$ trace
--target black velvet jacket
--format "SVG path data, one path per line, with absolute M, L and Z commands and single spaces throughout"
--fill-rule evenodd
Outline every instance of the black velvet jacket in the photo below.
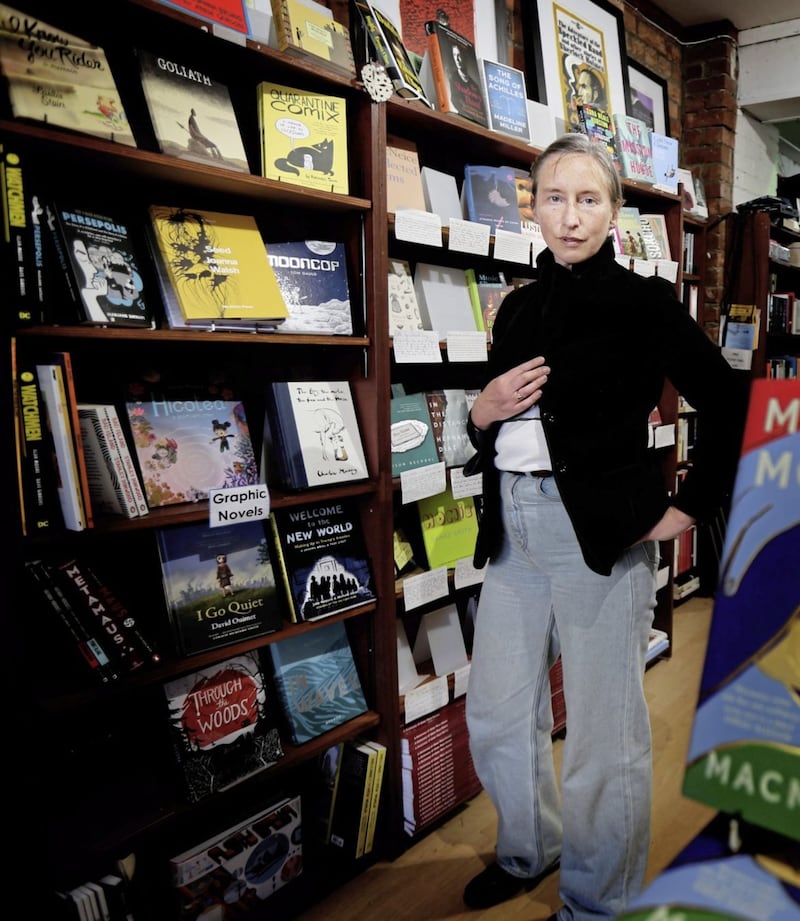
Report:
M 495 321 L 486 381 L 529 358 L 542 354 L 551 370 L 539 404 L 554 474 L 588 566 L 600 574 L 609 574 L 620 553 L 643 536 L 662 516 L 670 502 L 699 521 L 707 520 L 727 500 L 735 475 L 746 408 L 746 382 L 727 362 L 677 298 L 674 286 L 663 278 L 639 276 L 616 263 L 610 239 L 595 256 L 569 270 L 556 264 L 549 249 L 537 258 L 537 280 L 507 295 Z M 675 495 L 669 495 L 657 455 L 648 445 L 648 419 L 668 380 L 699 414 L 691 470 Z M 498 552 L 502 538 L 499 498 L 499 472 L 494 468 L 495 442 L 499 424 L 481 432 L 469 421 L 469 434 L 478 454 L 465 466 L 465 474 L 484 473 L 484 507 L 474 561 L 478 568 Z

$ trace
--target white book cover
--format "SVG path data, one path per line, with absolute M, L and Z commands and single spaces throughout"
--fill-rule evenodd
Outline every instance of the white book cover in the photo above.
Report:
M 409 263 L 405 260 L 389 259 L 388 282 L 389 330 L 390 336 L 406 331 L 422 330 L 424 328 Z
M 435 330 L 441 339 L 445 339 L 449 331 L 475 331 L 477 328 L 463 269 L 424 263 L 418 263 L 414 275 L 415 290 L 424 327 L 429 330 Z
M 131 518 L 138 517 L 138 512 L 121 458 L 118 453 L 110 424 L 101 406 L 79 403 L 77 408 L 83 443 L 88 482 L 93 504 L 97 509 L 110 514 Z
M 425 210 L 432 213 L 438 214 L 444 227 L 448 227 L 450 218 L 460 219 L 464 217 L 455 176 L 424 165 L 421 170 Z
M 103 408 L 110 423 L 116 446 L 123 463 L 131 490 L 137 505 L 137 510 L 139 517 L 149 513 L 149 508 L 144 490 L 136 464 L 126 439 L 122 423 L 117 408 L 112 404 L 103 404 Z

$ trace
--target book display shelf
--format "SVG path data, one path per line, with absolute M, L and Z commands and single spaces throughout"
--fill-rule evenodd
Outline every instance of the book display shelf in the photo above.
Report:
M 27 529 L 16 496 L 8 523 L 14 580 L 21 585 L 33 560 L 91 559 L 125 595 L 125 603 L 158 650 L 158 660 L 103 684 L 78 663 L 53 618 L 26 587 L 19 615 L 7 619 L 7 698 L 16 701 L 12 720 L 22 791 L 41 817 L 34 845 L 32 824 L 18 835 L 39 854 L 38 875 L 41 897 L 119 873 L 119 862 L 136 855 L 131 887 L 135 918 L 170 921 L 178 915 L 169 861 L 234 826 L 256 830 L 255 814 L 300 798 L 303 828 L 302 862 L 293 835 L 283 854 L 286 874 L 264 904 L 264 917 L 292 918 L 363 868 L 367 860 L 397 855 L 426 824 L 406 821 L 403 805 L 403 747 L 410 718 L 398 674 L 398 624 L 402 622 L 413 645 L 423 616 L 454 603 L 467 651 L 469 619 L 480 587 L 480 576 L 447 564 L 442 589 L 409 606 L 394 552 L 395 515 L 409 512 L 400 478 L 391 476 L 390 395 L 400 385 L 408 392 L 475 389 L 483 372 L 480 354 L 456 356 L 455 341 L 437 342 L 437 360 L 399 361 L 389 329 L 388 276 L 391 259 L 532 279 L 533 265 L 493 257 L 464 254 L 451 248 L 446 228 L 441 247 L 401 240 L 387 207 L 386 146 L 393 136 L 417 144 L 421 165 L 460 177 L 467 163 L 504 165 L 527 171 L 537 148 L 406 99 L 375 103 L 353 79 L 298 56 L 283 54 L 252 38 L 237 42 L 209 33 L 206 23 L 169 4 L 135 0 L 120 4 L 114 25 L 93 19 L 87 10 L 30 0 L 24 10 L 106 49 L 138 144 L 122 144 L 2 113 L 0 142 L 23 158 L 27 176 L 44 177 L 53 197 L 66 190 L 70 202 L 102 202 L 138 219 L 142 230 L 150 205 L 253 215 L 268 240 L 341 241 L 347 263 L 353 330 L 342 335 L 259 329 L 173 327 L 166 320 L 152 248 L 136 234 L 141 275 L 152 296 L 153 323 L 143 328 L 64 322 L 16 322 L 9 312 L 3 323 L 7 368 L 3 393 L 6 483 L 17 483 L 12 379 L 15 368 L 69 353 L 77 399 L 121 408 L 151 391 L 181 387 L 243 402 L 260 472 L 249 485 L 267 484 L 270 508 L 282 511 L 345 498 L 357 506 L 372 570 L 374 599 L 317 621 L 292 621 L 287 612 L 279 630 L 181 658 L 165 606 L 157 531 L 210 521 L 213 499 L 165 502 L 134 518 L 96 513 L 92 525 L 78 532 L 46 524 Z M 164 684 L 255 651 L 266 664 L 270 644 L 318 630 L 330 619 L 344 622 L 367 707 L 365 713 L 296 745 L 284 724 L 266 767 L 194 804 L 182 796 L 164 700 Z M 363 442 L 368 477 L 300 490 L 280 489 L 260 456 L 265 439 L 266 392 L 276 381 L 349 381 Z M 230 92 L 250 170 L 244 171 L 160 152 L 148 118 L 135 48 L 206 65 Z M 262 176 L 257 87 L 266 82 L 343 98 L 347 107 L 348 191 L 338 193 Z M 326 752 L 345 742 L 369 738 L 387 748 L 374 851 L 362 860 L 337 859 L 315 841 L 320 765 Z M 683 227 L 679 197 L 626 181 L 625 198 L 645 212 L 664 214 L 673 252 L 681 252 Z M 462 711 L 464 669 L 446 669 L 441 699 L 415 720 Z M 672 631 L 672 547 L 666 546 L 655 624 L 670 639 Z M 658 407 L 664 425 L 678 422 L 678 395 L 666 390 Z M 672 445 L 658 449 L 668 483 L 677 475 Z M 554 670 L 554 710 L 558 731 L 567 719 Z M 278 697 L 268 680 L 265 705 L 269 720 L 281 711 Z M 2 291 L 14 293 L 13 277 L 3 265 Z M 425 574 L 426 566 L 411 555 L 412 575 Z M 444 487 L 459 467 L 444 464 Z M 471 776 L 460 800 L 476 793 Z M 279 835 L 275 828 L 265 840 L 275 848 Z M 289 829 L 300 820 L 293 804 Z

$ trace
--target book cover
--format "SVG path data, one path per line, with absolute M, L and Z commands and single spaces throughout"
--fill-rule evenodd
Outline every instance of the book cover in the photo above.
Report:
M 473 497 L 454 498 L 450 486 L 442 493 L 416 501 L 424 546 L 428 561 L 428 568 L 433 569 L 445 566 L 452 568 L 458 560 L 473 557 L 478 527 L 477 513 Z
M 622 206 L 619 210 L 613 231 L 615 251 L 620 255 L 646 260 L 648 256 L 643 237 L 639 209 L 635 206 Z
M 257 87 L 259 128 L 261 143 L 261 171 L 263 176 L 273 180 L 334 193 L 349 194 L 348 141 L 347 105 L 345 97 L 329 94 L 312 92 L 270 82 L 260 82 Z
M 364 853 L 368 854 L 373 850 L 382 793 L 387 749 L 384 744 L 371 740 L 366 740 L 364 744 L 374 749 L 377 754 L 374 777 L 370 799 L 370 808 L 364 844 Z
M 332 11 L 322 3 L 311 0 L 271 0 L 271 5 L 278 49 L 285 52 L 301 53 L 307 57 L 320 59 L 333 69 L 351 77 L 355 76 L 355 67 L 349 32 L 342 24 L 334 20 Z
M 273 720 L 273 703 L 268 696 L 266 679 L 257 651 L 251 651 L 208 666 L 168 682 L 163 687 L 175 754 L 187 797 L 193 803 L 226 789 L 273 765 L 284 756 L 278 729 Z
M 480 76 L 474 42 L 465 36 L 454 31 L 437 20 L 425 21 L 426 49 L 420 72 L 420 80 L 429 99 L 436 101 L 438 110 L 459 115 L 488 128 L 487 107 Z
M 250 171 L 236 115 L 228 87 L 189 63 L 155 54 L 140 47 L 136 52 L 139 64 L 142 87 L 159 150 L 164 154 L 208 165 L 246 172 Z
M 172 631 L 180 655 L 187 656 L 276 632 L 282 626 L 282 612 L 271 555 L 262 521 L 251 520 L 231 525 L 210 527 L 203 523 L 157 529 L 157 542 L 161 564 L 163 588 Z
M 284 488 L 298 489 L 364 480 L 369 477 L 355 405 L 349 381 L 285 381 L 271 383 L 267 392 L 267 456 L 275 460 Z
M 481 62 L 481 74 L 486 102 L 488 128 L 529 144 L 531 140 L 527 106 L 527 92 L 524 72 L 509 65 L 483 58 Z
M 58 490 L 59 486 L 54 459 L 55 447 L 35 366 L 23 361 L 17 352 L 16 339 L 11 339 L 11 366 L 17 475 L 21 526 L 23 535 L 43 534 L 65 525 Z
M 786 799 L 787 785 L 800 771 L 800 727 L 798 647 L 800 624 L 797 602 L 797 561 L 800 557 L 800 483 L 796 475 L 800 458 L 800 380 L 753 380 L 746 423 L 720 563 L 719 578 L 684 777 L 684 795 L 800 842 L 800 827 Z
M 212 919 L 254 917 L 265 910 L 264 903 L 277 891 L 299 876 L 303 868 L 303 822 L 301 796 L 282 798 L 203 842 L 171 858 L 169 864 L 179 918 L 183 921 L 208 921 Z
M 579 130 L 593 140 L 604 145 L 611 155 L 620 170 L 615 137 L 614 123 L 608 110 L 588 102 L 577 105 L 578 123 Z
M 441 413 L 441 458 L 448 468 L 462 466 L 476 453 L 467 436 L 467 420 L 470 408 L 479 391 L 471 389 L 457 388 L 445 388 L 438 391 L 427 392 L 430 402 L 431 392 L 437 395 Z
M 672 259 L 671 250 L 667 229 L 666 220 L 663 214 L 645 213 L 640 213 L 640 223 L 648 257 L 670 260 Z M 650 252 L 659 254 L 651 257 Z
M 653 161 L 654 185 L 676 195 L 678 191 L 678 169 L 679 143 L 677 138 L 673 138 L 651 130 L 650 135 L 651 152 Z
M 126 402 L 126 408 L 133 446 L 138 460 L 149 508 L 208 499 L 209 489 L 251 485 L 258 482 L 258 471 L 244 406 L 240 401 L 209 397 L 177 399 L 168 398 Z
M 677 175 L 679 186 L 682 186 L 682 205 L 683 211 L 692 214 L 696 213 L 695 183 L 693 172 L 687 168 L 678 168 Z M 693 240 L 693 235 L 689 234 L 685 236 Z
M 138 507 L 133 495 L 121 457 L 118 452 L 110 421 L 100 406 L 80 403 L 77 407 L 80 426 L 82 435 L 88 482 L 93 508 L 103 512 L 128 518 L 138 517 Z
M 472 302 L 478 328 L 484 329 L 490 339 L 497 312 L 506 294 L 513 290 L 513 286 L 507 283 L 504 274 L 500 272 L 478 272 L 471 268 L 464 271 Z
M 476 331 L 477 327 L 463 269 L 450 266 L 435 265 L 426 263 L 417 263 L 414 274 L 414 286 L 424 328 L 438 332 L 440 340 L 445 339 L 449 331 Z
M 255 218 L 249 215 L 151 205 L 148 210 L 150 222 L 168 280 L 187 322 L 212 320 L 280 324 L 288 315 L 274 272 L 269 264 L 265 244 Z
M 109 211 L 94 211 L 62 201 L 54 203 L 57 230 L 69 263 L 82 308 L 84 322 L 95 324 L 140 327 L 149 327 L 153 323 L 148 294 L 145 290 L 135 246 L 126 220 Z
M 5 4 L 0 4 L 0 70 L 6 79 L 8 94 L 14 117 L 30 119 L 131 146 L 136 145 L 115 81 L 103 48 L 95 46 L 80 38 Z
M 375 601 L 376 595 L 357 502 L 351 498 L 341 498 L 273 509 L 270 518 L 275 552 L 292 622 L 313 621 Z
M 426 210 L 425 196 L 419 157 L 416 143 L 399 138 L 390 138 L 386 148 L 386 195 L 388 212 L 392 214 L 403 208 Z
M 614 113 L 613 118 L 615 133 L 615 143 L 623 177 L 640 182 L 653 184 L 656 180 L 650 144 L 650 132 L 646 124 L 641 120 L 623 113 Z
M 358 740 L 346 740 L 339 759 L 334 788 L 329 839 L 330 845 L 351 860 L 364 856 L 364 848 L 371 804 L 372 793 L 378 757 L 377 750 Z
M 463 220 L 463 212 L 456 179 L 454 175 L 424 165 L 421 169 L 421 175 L 424 197 L 424 209 L 439 216 L 443 227 L 448 228 L 451 219 Z
M 440 457 L 425 392 L 417 392 L 393 396 L 390 401 L 390 435 L 392 476 L 399 476 L 405 471 L 433 464 L 439 463 Z
M 131 452 L 117 407 L 112 404 L 102 404 L 102 408 L 109 421 L 116 448 L 124 467 L 130 489 L 137 507 L 138 516 L 148 515 L 149 509 L 138 469 Z
M 316 629 L 273 642 L 267 648 L 272 663 L 274 681 L 279 695 L 294 744 L 302 744 L 330 730 L 367 711 L 367 705 L 346 630 L 344 620 L 320 624 Z
M 249 0 L 157 0 L 158 3 L 180 10 L 211 24 L 240 34 L 235 41 L 240 41 L 242 36 L 264 40 L 266 36 L 259 36 L 256 28 L 259 21 L 257 14 L 262 3 L 255 4 Z M 214 29 L 214 34 L 225 34 Z
M 489 225 L 493 234 L 499 229 L 520 233 L 521 224 L 518 200 L 516 171 L 508 167 L 466 164 L 464 170 L 464 179 L 462 190 L 464 213 L 468 220 Z
M 388 284 L 389 332 L 391 337 L 399 332 L 420 330 L 424 328 L 414 285 L 414 281 L 408 260 L 389 259 Z
M 276 278 L 288 315 L 279 328 L 280 333 L 300 333 L 334 335 L 353 335 L 353 326 L 345 243 L 334 241 L 300 240 L 267 243 L 268 259 Z
M 355 20 L 357 42 L 366 62 L 367 57 L 383 66 L 398 96 L 419 101 L 430 107 L 432 103 L 429 99 L 420 81 L 416 67 L 403 40 L 400 30 L 386 13 L 371 4 L 370 0 L 354 0 L 353 5 L 357 13 Z

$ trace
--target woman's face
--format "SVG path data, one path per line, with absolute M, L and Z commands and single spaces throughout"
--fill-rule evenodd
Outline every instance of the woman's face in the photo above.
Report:
M 603 245 L 616 218 L 619 205 L 612 201 L 608 183 L 601 167 L 592 157 L 581 153 L 551 155 L 541 166 L 534 202 L 535 217 L 541 228 L 544 239 L 559 264 L 569 266 L 582 262 L 594 255 Z

